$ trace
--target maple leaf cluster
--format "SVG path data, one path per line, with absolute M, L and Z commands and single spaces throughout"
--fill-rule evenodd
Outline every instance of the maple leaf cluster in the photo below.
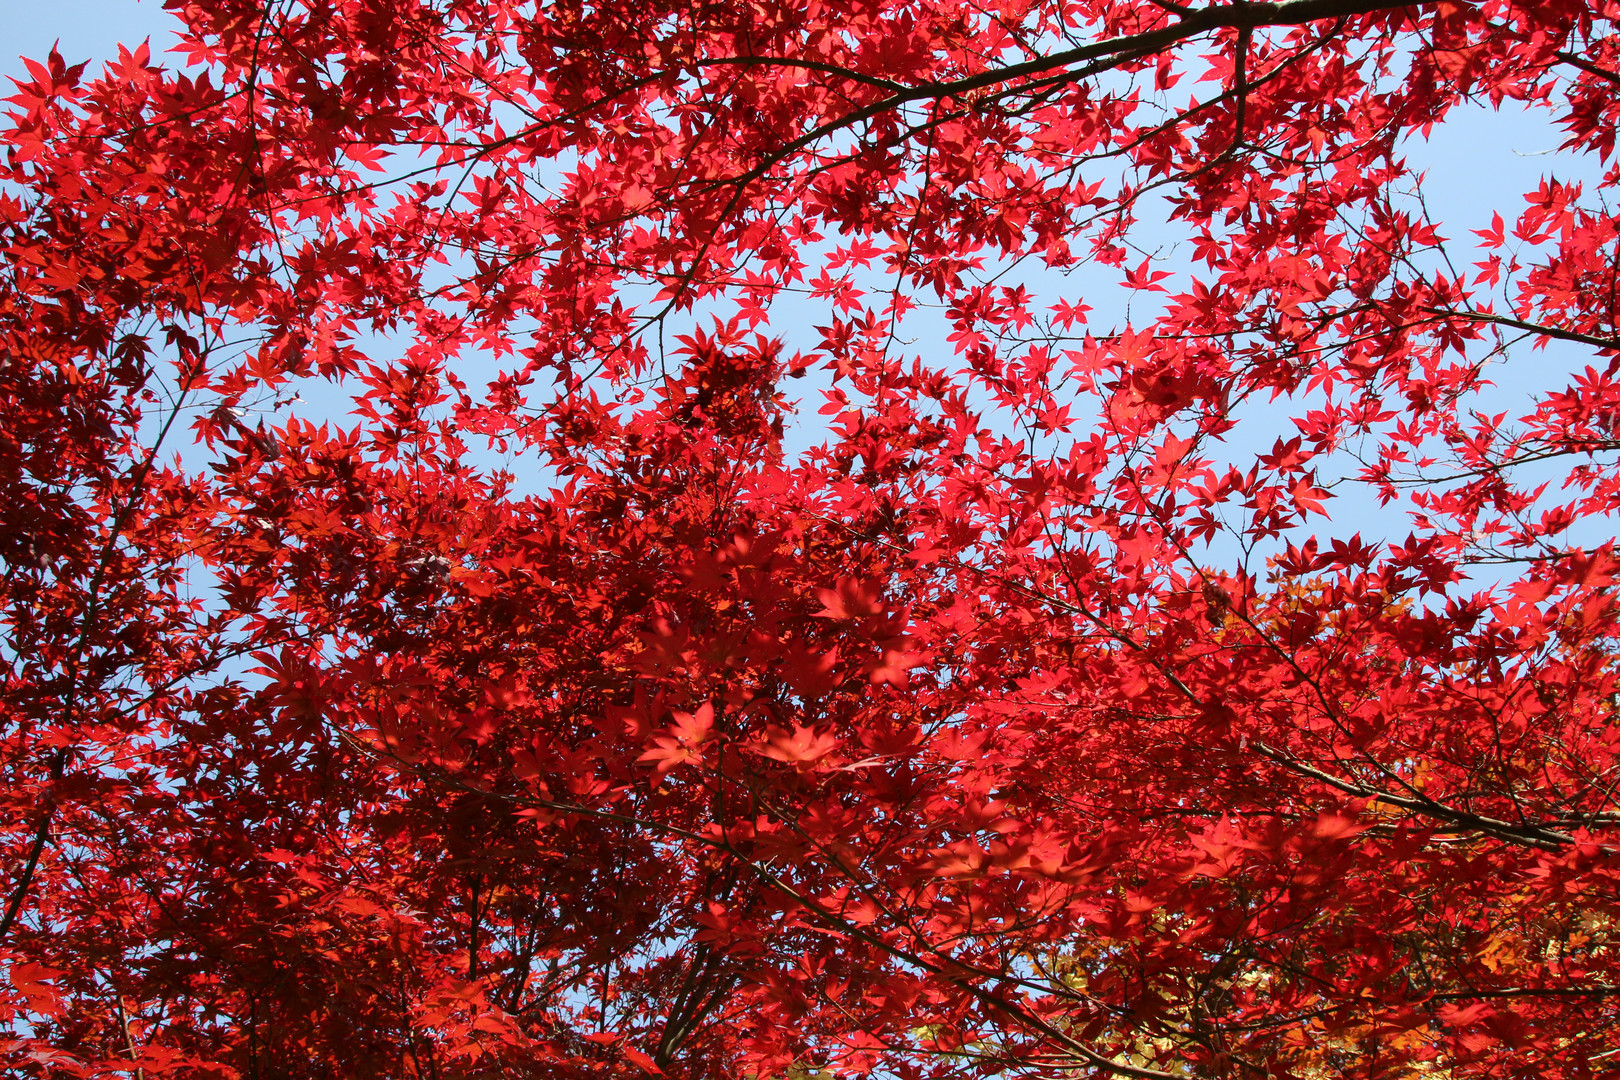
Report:
M 1620 509 L 1620 38 L 1615 0 L 1246 0 L 848 0 L 516 4 L 501 0 L 167 0 L 182 42 L 167 58 L 133 45 L 96 73 L 52 53 L 14 87 L 0 133 L 0 621 L 0 1063 L 10 1076 L 174 1078 L 1047 1077 L 1600 1077 L 1620 1069 L 1620 612 L 1613 524 Z M 1523 110 L 1546 118 L 1596 180 L 1545 180 L 1487 222 L 1436 221 L 1406 153 L 1455 110 Z M 1490 372 L 1507 368 L 1519 401 L 1490 413 Z

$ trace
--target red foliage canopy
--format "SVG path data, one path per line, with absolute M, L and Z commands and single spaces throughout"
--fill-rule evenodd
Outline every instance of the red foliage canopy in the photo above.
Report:
M 1620 39 L 1616 1 L 1144 0 L 638 0 L 167 0 L 186 33 L 171 67 L 138 46 L 95 76 L 52 55 L 11 96 L 0 173 L 0 554 L 5 666 L 0 694 L 0 1054 L 12 1075 L 162 1078 L 1027 1076 L 1596 1077 L 1620 1070 L 1620 682 L 1616 667 L 1620 417 Z M 1600 182 L 1546 181 L 1491 221 L 1435 221 L 1406 153 L 1454 108 L 1544 114 Z M 1486 412 L 1495 371 L 1509 370 L 1518 404 Z

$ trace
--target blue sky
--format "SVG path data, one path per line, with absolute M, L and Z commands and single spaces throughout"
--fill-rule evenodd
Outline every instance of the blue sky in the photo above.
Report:
M 1543 113 L 1518 110 L 1510 102 L 1504 112 L 1494 113 L 1482 108 L 1459 109 L 1426 140 L 1408 145 L 1408 160 L 1428 173 L 1425 191 L 1430 210 L 1464 256 L 1473 239 L 1467 230 L 1485 227 L 1496 209 L 1511 219 L 1524 204 L 1522 196 L 1550 172 L 1562 179 L 1587 179 L 1589 192 L 1598 175 L 1597 162 L 1574 160 L 1556 151 L 1563 137 Z M 20 55 L 42 57 L 56 43 L 68 63 L 113 57 L 120 42 L 133 44 L 149 36 L 158 56 L 173 44 L 172 19 L 156 0 L 9 0 L 0 45 L 0 75 L 22 74 Z M 1543 352 L 1515 349 L 1512 361 L 1489 371 L 1495 385 L 1478 403 L 1487 410 L 1520 413 L 1528 408 L 1532 391 L 1557 388 L 1561 371 L 1578 371 L 1594 359 L 1591 349 L 1558 344 Z M 1405 534 L 1404 521 L 1366 499 L 1351 497 L 1330 504 L 1335 522 L 1324 531 L 1336 536 L 1366 529 L 1392 537 Z M 820 313 L 778 306 L 772 330 L 787 333 L 792 346 L 820 319 Z M 1056 287 L 1066 293 L 1081 291 L 1094 304 L 1093 325 L 1108 326 L 1118 322 L 1121 311 L 1109 312 L 1108 288 L 1094 299 L 1091 285 L 1073 281 Z M 819 433 L 815 411 L 821 396 L 813 393 L 790 441 L 805 445 Z M 914 349 L 947 351 L 942 326 L 922 329 Z M 341 397 L 325 403 L 334 419 L 347 410 Z M 814 390 L 813 380 L 788 387 L 796 391 Z M 1151 224 L 1147 232 L 1141 242 L 1152 247 Z M 1262 439 L 1269 447 L 1271 431 Z
M 115 57 L 118 42 L 134 43 L 152 35 L 154 51 L 169 47 L 173 39 L 164 40 L 166 28 L 174 23 L 158 0 L 7 0 L 0 38 L 0 74 L 10 75 L 23 71 L 19 56 L 43 57 L 59 39 L 61 53 L 70 63 L 89 58 Z

